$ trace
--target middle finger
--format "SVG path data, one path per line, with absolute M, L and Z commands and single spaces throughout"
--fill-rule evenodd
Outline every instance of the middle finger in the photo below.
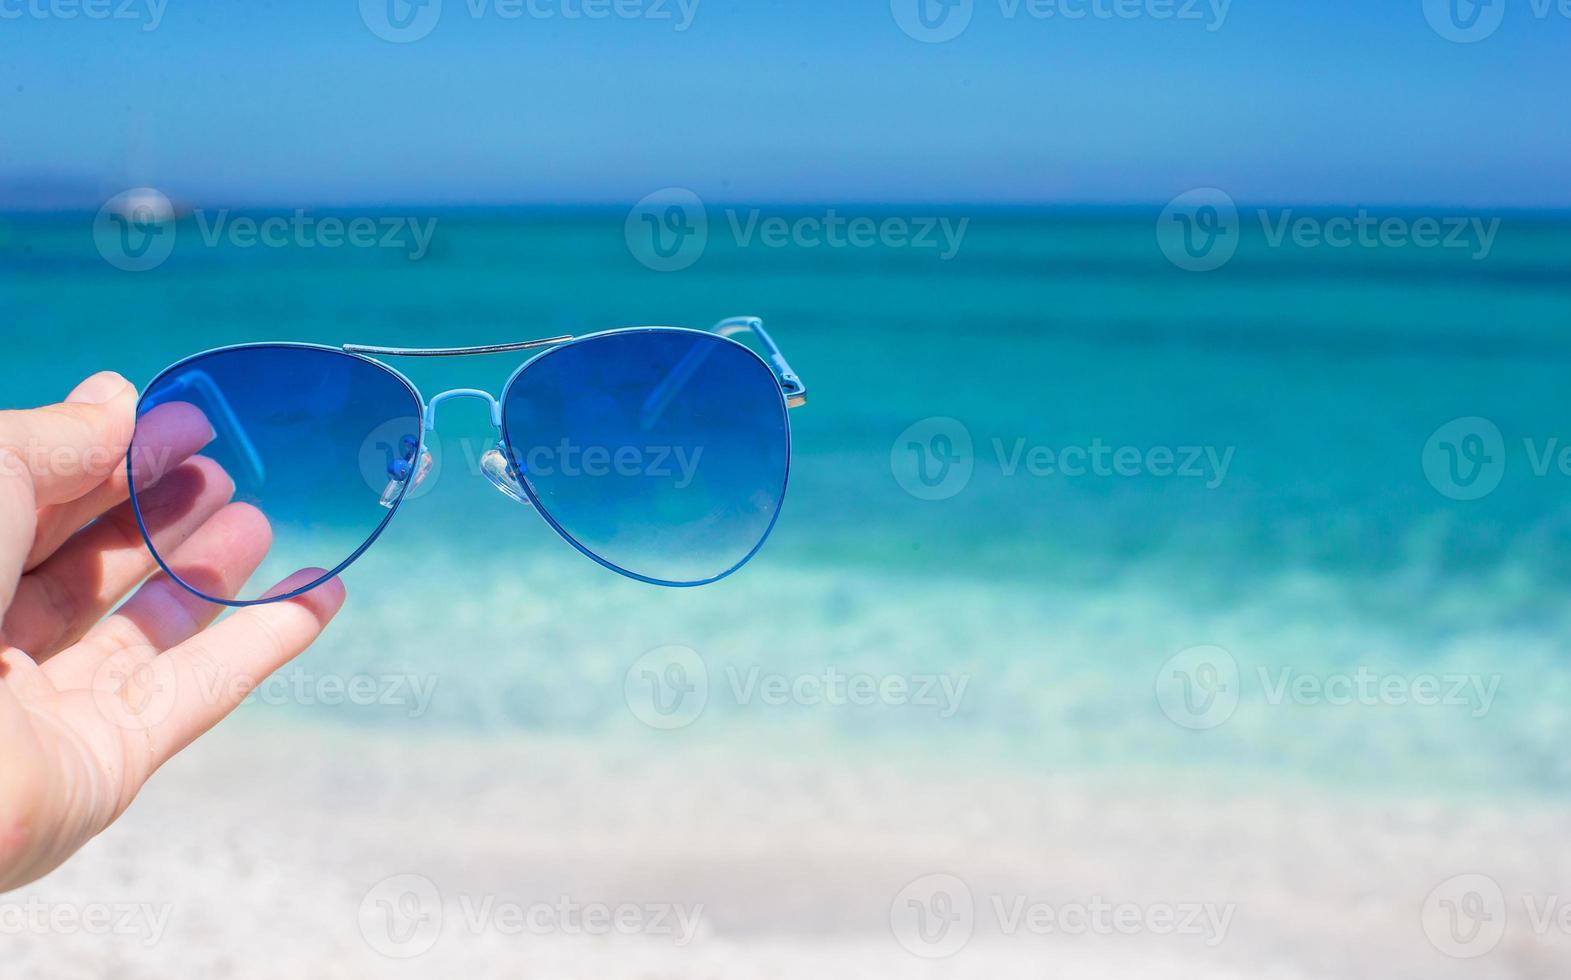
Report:
M 43 564 L 22 577 L 2 628 L 7 641 L 41 661 L 80 638 L 111 607 L 154 570 L 157 564 L 142 538 L 135 510 L 129 501 L 118 506 L 74 536 Z M 158 554 L 168 554 L 230 500 L 234 490 L 233 482 L 217 463 L 205 457 L 193 457 L 139 496 L 141 514 Z

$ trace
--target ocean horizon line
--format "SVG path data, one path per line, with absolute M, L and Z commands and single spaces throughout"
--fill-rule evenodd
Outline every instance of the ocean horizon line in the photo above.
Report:
M 785 216 L 835 213 L 847 216 L 948 216 L 990 219 L 1148 219 L 1166 207 L 1169 201 L 1102 202 L 982 202 L 970 203 L 907 201 L 759 201 L 715 200 L 702 202 L 707 211 L 721 213 L 754 212 Z M 300 213 L 375 216 L 444 215 L 470 219 L 540 217 L 561 219 L 623 217 L 637 205 L 633 202 L 516 202 L 510 203 L 384 202 L 374 203 L 306 202 L 291 204 L 235 202 L 206 203 L 179 197 L 171 198 L 180 218 L 198 211 L 264 216 Z M 1496 208 L 1442 203 L 1420 204 L 1346 203 L 1234 200 L 1240 213 L 1262 212 L 1338 216 L 1356 213 L 1387 217 L 1420 216 L 1482 216 L 1571 222 L 1571 206 L 1513 207 Z M 0 202 L 0 218 L 22 221 L 68 219 L 94 216 L 103 205 L 74 204 L 66 206 L 34 207 Z

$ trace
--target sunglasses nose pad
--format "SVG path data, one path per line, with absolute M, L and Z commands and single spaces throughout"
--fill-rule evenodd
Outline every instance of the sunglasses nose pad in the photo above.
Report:
M 411 492 L 419 486 L 432 469 L 433 459 L 428 449 L 419 448 L 416 439 L 406 436 L 400 444 L 401 456 L 391 460 L 386 470 L 390 478 L 382 493 L 380 502 L 383 507 L 392 508 L 403 494 L 406 481 Z M 417 447 L 419 451 L 418 463 L 414 462 Z
M 527 506 L 531 502 L 519 483 L 516 469 L 509 461 L 500 448 L 492 448 L 480 458 L 480 467 L 483 474 L 500 492 Z

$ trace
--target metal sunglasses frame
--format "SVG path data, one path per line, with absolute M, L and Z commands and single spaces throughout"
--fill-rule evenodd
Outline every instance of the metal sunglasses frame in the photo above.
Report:
M 674 326 L 638 326 L 501 344 L 440 348 L 411 348 L 350 344 L 334 346 L 299 342 L 259 342 L 222 346 L 191 355 L 161 370 L 143 393 L 153 390 L 161 378 L 204 356 L 227 351 L 282 347 L 328 351 L 360 359 L 386 371 L 402 382 L 420 409 L 419 443 L 413 456 L 417 463 L 426 451 L 427 433 L 434 431 L 437 405 L 454 398 L 473 398 L 487 401 L 509 464 L 515 458 L 503 416 L 504 397 L 522 373 L 543 356 L 575 344 L 610 335 L 654 331 L 671 331 L 723 337 L 762 363 L 778 381 L 785 421 L 786 467 L 774 514 L 759 541 L 740 561 L 717 575 L 700 581 L 680 582 L 648 577 L 613 564 L 583 545 L 544 508 L 527 480 L 510 479 L 523 498 L 497 483 L 499 489 L 533 508 L 563 540 L 600 565 L 623 576 L 649 584 L 681 588 L 702 586 L 724 579 L 751 561 L 768 539 L 777 522 L 789 482 L 791 451 L 789 410 L 806 405 L 806 388 L 757 316 L 736 316 L 721 320 L 706 331 Z M 379 357 L 456 357 L 525 351 L 540 350 L 516 369 L 503 386 L 501 400 L 482 389 L 451 389 L 426 400 L 412 380 Z M 133 512 L 143 540 L 159 568 L 181 587 L 204 601 L 237 608 L 282 602 L 310 592 L 351 566 L 378 540 L 418 480 L 416 472 L 404 478 L 385 515 L 363 543 L 342 562 L 305 586 L 273 596 L 249 600 L 225 599 L 201 593 L 183 581 L 156 550 L 138 504 L 131 456 L 128 452 L 126 464 Z M 763 349 L 763 355 L 734 339 L 741 333 L 751 333 Z M 234 416 L 217 388 L 221 416 Z M 244 431 L 238 433 L 244 452 Z

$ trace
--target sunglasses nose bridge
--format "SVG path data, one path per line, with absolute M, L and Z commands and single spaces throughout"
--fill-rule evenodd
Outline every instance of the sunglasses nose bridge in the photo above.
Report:
M 424 428 L 427 432 L 434 431 L 437 418 L 437 407 L 443 402 L 460 398 L 469 398 L 482 400 L 488 403 L 490 410 L 490 419 L 500 433 L 501 425 L 501 406 L 499 401 L 488 392 L 480 389 L 461 388 L 448 390 L 430 398 L 425 409 Z
M 511 464 L 499 444 L 482 455 L 479 462 L 481 472 L 500 492 L 517 501 L 527 505 L 531 502 L 519 483 L 517 471 Z M 496 398 L 484 390 L 464 388 L 445 391 L 430 399 L 425 410 L 424 427 L 427 433 L 434 431 L 436 425 L 437 407 L 445 401 L 461 398 L 481 399 L 489 404 L 492 423 L 501 434 L 501 406 Z
M 435 431 L 438 406 L 447 401 L 463 398 L 482 400 L 489 405 L 492 424 L 501 432 L 501 407 L 497 399 L 488 392 L 480 389 L 462 388 L 445 391 L 431 398 L 424 407 L 422 425 L 425 435 L 417 457 L 416 449 L 421 443 L 412 437 L 406 438 L 400 455 L 390 460 L 388 467 L 389 480 L 382 494 L 381 503 L 385 507 L 391 508 L 407 491 L 416 490 L 433 468 L 433 459 L 430 449 L 431 439 L 429 434 Z M 512 490 L 505 487 L 491 470 L 495 467 L 482 458 L 481 469 L 491 482 L 510 495 L 514 495 Z M 485 456 L 502 455 L 493 449 Z

